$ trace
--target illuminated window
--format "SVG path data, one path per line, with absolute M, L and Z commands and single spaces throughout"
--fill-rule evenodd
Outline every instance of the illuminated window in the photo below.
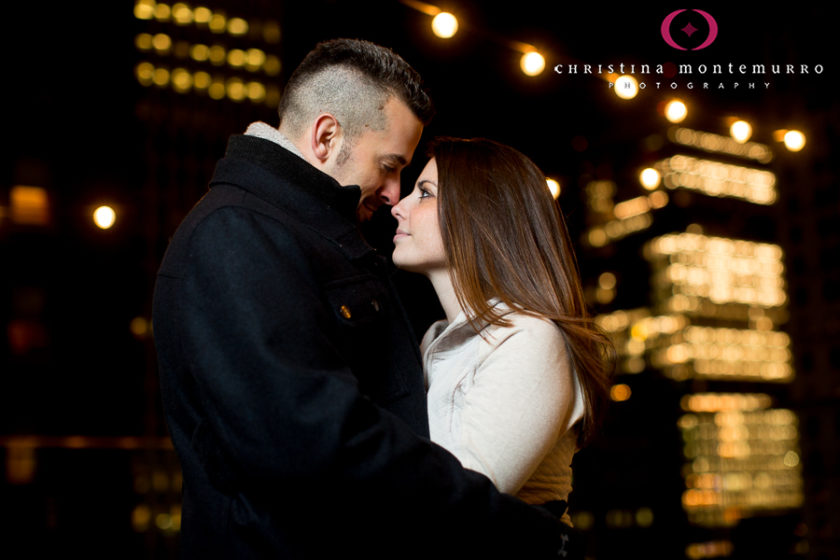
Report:
M 160 87 L 164 87 L 168 85 L 170 77 L 170 73 L 168 69 L 163 67 L 155 67 L 152 77 L 152 82 L 156 85 Z
M 153 32 L 140 32 L 134 39 L 136 49 L 146 56 L 154 55 L 153 59 L 140 62 L 135 68 L 135 77 L 140 84 L 146 87 L 155 86 L 169 89 L 176 93 L 206 95 L 215 100 L 247 101 L 261 104 L 278 105 L 280 96 L 280 88 L 265 85 L 258 80 L 243 78 L 242 71 L 278 77 L 282 68 L 280 58 L 257 47 L 233 47 L 225 42 L 230 39 L 221 35 L 240 37 L 248 36 L 274 45 L 280 41 L 281 31 L 278 22 L 257 20 L 253 22 L 202 6 L 195 6 L 185 2 L 165 3 L 152 0 L 135 0 L 134 13 L 136 19 L 159 22 Z M 182 27 L 195 27 L 205 37 L 195 42 L 186 39 Z M 210 69 L 183 68 L 187 60 L 216 67 L 211 75 Z
M 172 45 L 172 41 L 170 36 L 164 33 L 158 33 L 152 37 L 152 47 L 157 51 L 162 54 L 167 53 L 171 49 Z
M 150 20 L 154 18 L 155 8 L 155 0 L 139 0 L 135 3 L 134 14 L 137 19 L 146 20 Z
M 193 85 L 195 89 L 200 90 L 206 90 L 210 85 L 212 80 L 210 74 L 206 72 L 201 71 L 194 73 L 193 80 Z
M 24 225 L 45 226 L 49 224 L 51 219 L 49 199 L 47 192 L 44 188 L 32 186 L 13 186 L 10 192 L 10 214 L 11 220 L 15 223 Z
M 135 74 L 137 78 L 139 83 L 144 86 L 151 86 L 153 83 L 154 65 L 148 62 L 142 62 L 136 66 L 135 70 Z
M 258 82 L 249 82 L 246 86 L 246 94 L 249 100 L 256 102 L 259 102 L 265 99 L 266 95 L 266 88 L 262 83 Z
M 193 19 L 195 23 L 201 25 L 205 25 L 209 23 L 212 17 L 212 11 L 208 8 L 199 6 L 194 9 L 193 14 Z
M 691 412 L 680 417 L 678 424 L 684 443 L 684 457 L 686 462 L 685 491 L 682 498 L 683 506 L 691 523 L 713 527 L 735 526 L 739 519 L 762 512 L 800 507 L 803 501 L 801 467 L 799 459 L 798 420 L 791 410 L 771 408 L 772 398 L 767 394 L 705 393 L 688 395 L 682 401 L 683 408 Z
M 193 21 L 193 12 L 187 4 L 183 3 L 177 3 L 172 6 L 171 15 L 175 23 L 182 26 L 191 24 Z
M 244 35 L 248 33 L 249 27 L 248 22 L 241 18 L 231 18 L 227 23 L 227 29 L 228 33 L 235 36 L 239 36 Z
M 210 54 L 210 49 L 207 45 L 198 43 L 191 45 L 190 50 L 190 57 L 194 60 L 198 62 L 205 62 L 209 60 Z
M 153 36 L 148 33 L 139 33 L 135 38 L 135 45 L 138 50 L 143 51 L 147 51 L 153 49 Z
M 734 197 L 758 204 L 767 205 L 772 204 L 776 201 L 777 195 L 775 187 L 776 181 L 775 175 L 769 171 L 751 168 L 683 155 L 677 155 L 658 162 L 657 166 L 662 175 L 665 186 L 670 189 L 683 188 L 698 191 L 711 196 L 720 197 Z
M 671 291 L 679 304 L 690 303 L 695 311 L 692 299 L 705 299 L 714 304 L 739 303 L 768 308 L 783 306 L 786 302 L 783 273 L 782 250 L 776 245 L 708 236 L 691 233 L 664 235 L 646 244 L 645 255 L 660 271 L 653 278 L 654 284 Z
M 262 35 L 265 42 L 271 44 L 276 44 L 280 42 L 281 38 L 281 31 L 280 26 L 277 22 L 273 21 L 268 21 L 263 24 L 262 31 Z
M 279 58 L 273 55 L 267 55 L 263 68 L 263 70 L 266 74 L 270 76 L 275 76 L 280 74 L 281 68 L 281 63 Z
M 266 61 L 266 57 L 265 52 L 260 49 L 252 48 L 247 50 L 245 62 L 249 71 L 256 71 L 263 67 Z
M 241 79 L 233 78 L 227 81 L 227 96 L 232 100 L 237 102 L 242 101 L 246 98 L 247 93 L 245 85 Z
M 227 21 L 224 15 L 220 13 L 213 13 L 208 24 L 210 30 L 215 33 L 223 33 L 226 29 Z
M 165 22 L 168 21 L 171 15 L 171 9 L 169 5 L 164 3 L 158 3 L 154 4 L 153 11 L 153 18 L 161 22 Z
M 753 160 L 762 163 L 769 163 L 773 158 L 772 152 L 768 146 L 754 142 L 748 142 L 741 143 L 729 136 L 724 136 L 712 133 L 683 128 L 676 128 L 669 131 L 669 136 L 672 141 L 679 144 L 688 146 L 712 153 L 719 153 L 731 155 Z
M 243 67 L 246 63 L 247 59 L 246 54 L 243 50 L 239 49 L 230 49 L 227 54 L 227 61 L 229 65 L 235 68 Z

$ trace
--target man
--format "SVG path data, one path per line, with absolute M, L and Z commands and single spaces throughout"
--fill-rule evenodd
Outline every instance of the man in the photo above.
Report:
M 367 219 L 380 205 L 397 203 L 400 170 L 408 164 L 433 109 L 415 71 L 391 51 L 363 41 L 337 40 L 319 44 L 291 76 L 281 105 L 279 130 L 258 122 L 243 135 L 232 137 L 206 194 L 178 228 L 160 268 L 155 296 L 154 324 L 165 412 L 184 473 L 182 547 L 189 558 L 337 558 L 361 554 L 366 558 L 403 558 L 516 552 L 520 558 L 555 557 L 567 538 L 553 517 L 497 492 L 485 477 L 462 469 L 456 459 L 429 441 L 421 363 L 413 335 L 390 282 L 384 261 L 359 236 L 357 219 Z

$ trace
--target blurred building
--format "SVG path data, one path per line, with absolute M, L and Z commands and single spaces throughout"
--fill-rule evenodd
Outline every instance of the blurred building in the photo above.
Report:
M 800 557 L 809 552 L 803 520 L 804 486 L 800 420 L 792 386 L 796 375 L 789 324 L 789 285 L 783 241 L 774 224 L 782 217 L 773 148 L 760 143 L 676 125 L 643 139 L 638 161 L 607 179 L 592 177 L 585 185 L 587 216 L 583 258 L 591 272 L 589 297 L 600 311 L 596 321 L 615 341 L 618 359 L 611 414 L 601 447 L 582 454 L 576 488 L 585 524 L 601 519 L 605 530 L 624 532 L 618 543 L 597 541 L 594 545 L 604 558 L 619 557 L 628 540 L 641 549 L 655 547 L 657 557 L 717 558 Z M 605 474 L 596 465 L 604 460 L 622 465 L 609 478 L 610 510 L 598 503 L 586 504 L 590 471 L 594 482 Z

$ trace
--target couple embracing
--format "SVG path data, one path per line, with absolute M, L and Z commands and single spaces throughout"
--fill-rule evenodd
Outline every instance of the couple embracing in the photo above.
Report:
M 400 171 L 409 164 L 433 109 L 417 73 L 394 52 L 366 41 L 338 39 L 319 44 L 291 75 L 281 102 L 279 128 L 256 122 L 231 139 L 206 193 L 178 228 L 162 261 L 155 289 L 154 326 L 164 411 L 183 470 L 182 550 L 189 558 L 582 558 L 582 545 L 568 514 L 572 456 L 594 431 L 607 392 L 609 344 L 587 316 L 574 253 L 562 215 L 547 189 L 544 174 L 521 152 L 490 140 L 441 138 L 431 143 L 426 164 L 410 194 L 400 200 Z M 392 259 L 397 266 L 428 277 L 447 317 L 429 327 L 419 346 L 390 278 L 390 264 L 362 239 L 357 225 L 386 204 L 397 222 Z

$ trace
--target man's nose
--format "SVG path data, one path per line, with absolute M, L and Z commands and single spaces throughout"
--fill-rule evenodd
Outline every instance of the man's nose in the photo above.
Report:
M 384 203 L 393 206 L 399 201 L 401 192 L 400 179 L 388 179 L 379 193 L 380 200 Z

